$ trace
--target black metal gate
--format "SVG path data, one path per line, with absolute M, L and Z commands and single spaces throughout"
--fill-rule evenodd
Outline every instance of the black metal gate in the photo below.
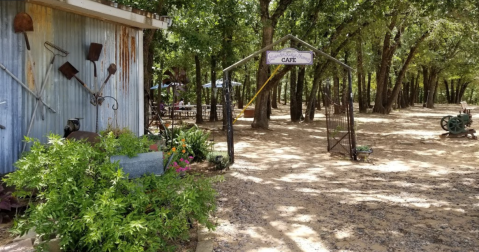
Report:
M 347 102 L 342 104 L 338 101 L 334 101 L 331 95 L 331 88 L 328 84 L 324 89 L 323 92 L 325 99 L 325 110 L 328 146 L 328 152 L 334 153 L 338 153 L 350 156 L 352 160 L 356 160 L 354 125 L 354 117 L 352 111 L 352 96 L 350 95 Z

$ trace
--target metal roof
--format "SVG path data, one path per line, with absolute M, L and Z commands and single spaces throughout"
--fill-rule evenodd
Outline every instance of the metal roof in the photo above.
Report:
M 27 2 L 43 5 L 71 12 L 82 15 L 99 19 L 105 21 L 105 20 L 143 29 L 167 29 L 168 25 L 167 21 L 160 20 L 160 16 L 156 15 L 156 19 L 153 14 L 147 12 L 141 11 L 139 13 L 144 12 L 145 15 L 135 13 L 126 9 L 125 10 L 113 6 L 118 6 L 115 2 L 112 6 L 101 3 L 101 1 L 83 0 L 27 0 Z

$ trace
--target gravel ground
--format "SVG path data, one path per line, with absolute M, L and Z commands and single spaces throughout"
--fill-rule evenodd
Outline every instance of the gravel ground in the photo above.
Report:
M 479 154 L 478 141 L 464 138 L 443 138 L 438 135 L 445 133 L 438 124 L 443 115 L 457 114 L 460 105 L 439 105 L 433 110 L 418 107 L 394 112 L 390 115 L 356 114 L 358 145 L 370 145 L 375 150 L 368 162 L 352 162 L 347 157 L 330 155 L 327 151 L 325 120 L 324 115 L 317 113 L 315 123 L 289 123 L 289 108 L 283 106 L 273 112 L 269 130 L 254 130 L 250 127 L 251 119 L 241 119 L 235 126 L 235 162 L 225 174 L 225 182 L 218 184 L 218 209 L 215 216 L 218 226 L 215 232 L 215 251 L 450 251 L 479 251 L 479 192 L 477 167 Z M 220 131 L 213 131 L 217 150 L 226 149 L 226 139 Z M 205 124 L 206 129 L 214 124 Z

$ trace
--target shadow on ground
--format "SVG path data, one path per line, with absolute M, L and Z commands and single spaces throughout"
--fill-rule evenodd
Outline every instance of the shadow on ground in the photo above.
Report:
M 331 156 L 326 150 L 326 135 L 324 116 L 317 114 L 318 120 L 310 124 L 288 122 L 287 116 L 272 120 L 270 124 L 272 130 L 253 130 L 248 126 L 252 121 L 240 120 L 235 127 L 235 162 L 225 176 L 226 181 L 218 185 L 218 210 L 215 216 L 219 225 L 215 233 L 215 251 L 479 251 L 479 195 L 477 161 L 479 149 L 475 140 L 463 139 L 446 139 L 438 137 L 443 132 L 439 125 L 439 120 L 443 115 L 454 114 L 455 106 L 444 106 L 434 110 L 419 108 L 404 110 L 385 116 L 366 114 L 356 115 L 358 126 L 358 143 L 373 147 L 375 152 L 369 162 L 352 162 L 347 157 Z M 226 149 L 225 138 L 221 132 L 214 131 L 216 149 Z

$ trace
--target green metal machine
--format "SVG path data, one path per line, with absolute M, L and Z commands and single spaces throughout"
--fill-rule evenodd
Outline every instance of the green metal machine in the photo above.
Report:
M 472 110 L 468 108 L 462 103 L 462 109 L 457 116 L 450 116 L 452 115 L 445 116 L 441 119 L 440 124 L 443 129 L 449 132 L 442 135 L 457 136 L 467 136 L 469 133 L 475 139 L 477 138 L 474 136 L 475 130 L 473 129 L 467 129 L 467 127 L 470 127 L 473 121 L 472 116 L 470 110 Z

